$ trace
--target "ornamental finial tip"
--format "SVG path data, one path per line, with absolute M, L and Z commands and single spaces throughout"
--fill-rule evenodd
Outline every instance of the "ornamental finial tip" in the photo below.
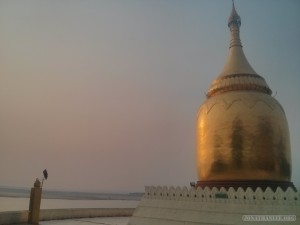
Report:
M 228 19 L 228 25 L 230 28 L 230 24 L 236 24 L 239 28 L 241 24 L 241 19 L 239 15 L 237 14 L 234 3 L 234 0 L 232 0 L 232 8 L 231 13 Z

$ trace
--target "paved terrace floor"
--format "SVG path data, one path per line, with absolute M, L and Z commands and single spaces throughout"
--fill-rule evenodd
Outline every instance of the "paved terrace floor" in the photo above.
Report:
M 44 221 L 40 221 L 39 225 L 91 225 L 95 224 L 108 225 L 127 225 L 127 224 L 129 221 L 129 217 L 103 217 L 99 218 L 88 218 L 72 219 L 60 220 Z M 24 225 L 30 225 L 28 224 L 21 224 Z

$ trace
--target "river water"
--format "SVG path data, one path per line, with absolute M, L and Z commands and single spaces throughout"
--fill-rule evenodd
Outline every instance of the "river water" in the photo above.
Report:
M 135 200 L 76 200 L 54 199 L 42 199 L 41 204 L 41 209 L 52 209 L 75 208 L 134 208 L 138 206 L 139 201 Z M 124 225 L 128 224 L 129 217 L 105 217 L 101 218 L 86 218 L 65 220 L 51 221 L 40 221 L 40 225 L 85 225 L 94 224 L 117 225 Z M 29 206 L 29 198 L 13 197 L 0 197 L 0 213 L 4 211 L 15 211 L 28 210 Z
M 138 204 L 139 201 L 135 200 L 76 200 L 56 199 L 42 199 L 41 204 L 41 209 L 53 209 L 76 208 L 135 208 Z M 13 211 L 28 210 L 29 206 L 29 198 L 13 197 L 0 197 L 0 212 L 7 211 Z
M 141 195 L 123 194 L 109 194 L 81 193 L 69 192 L 45 191 L 42 198 L 41 203 L 41 209 L 53 209 L 76 208 L 136 208 L 141 198 Z M 0 212 L 28 210 L 29 206 L 29 190 L 9 188 L 0 187 Z M 129 219 L 128 217 L 113 217 L 109 218 L 88 218 L 68 220 L 54 221 L 41 221 L 40 224 L 43 225 L 61 225 L 74 224 L 78 225 L 95 224 L 118 225 L 124 225 L 128 223 Z
M 76 208 L 135 208 L 142 197 L 143 193 L 118 194 L 114 193 L 99 193 L 79 192 L 61 191 L 43 190 L 42 195 L 41 205 L 41 209 L 53 209 Z M 0 212 L 7 211 L 13 211 L 28 210 L 29 206 L 30 188 L 4 187 L 0 187 Z

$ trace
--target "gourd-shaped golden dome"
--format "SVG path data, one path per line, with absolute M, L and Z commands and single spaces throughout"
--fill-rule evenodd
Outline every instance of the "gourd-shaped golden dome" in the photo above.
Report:
M 225 65 L 221 73 L 212 83 L 207 93 L 207 99 L 200 107 L 197 118 L 197 161 L 198 179 L 202 181 L 225 181 L 248 180 L 289 181 L 291 176 L 291 168 L 289 130 L 285 114 L 283 109 L 279 102 L 271 96 L 272 92 L 263 77 L 259 76 L 250 65 L 245 57 L 239 35 L 239 30 L 241 23 L 240 17 L 237 13 L 233 4 L 232 11 L 228 21 L 231 36 L 229 52 Z

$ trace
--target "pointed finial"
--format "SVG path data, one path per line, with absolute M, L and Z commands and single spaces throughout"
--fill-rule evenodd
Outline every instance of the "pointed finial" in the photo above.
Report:
M 241 24 L 241 19 L 239 15 L 237 14 L 234 3 L 234 0 L 232 0 L 232 10 L 230 15 L 228 19 L 228 26 L 230 27 L 232 25 L 237 25 L 238 27 L 239 28 Z

